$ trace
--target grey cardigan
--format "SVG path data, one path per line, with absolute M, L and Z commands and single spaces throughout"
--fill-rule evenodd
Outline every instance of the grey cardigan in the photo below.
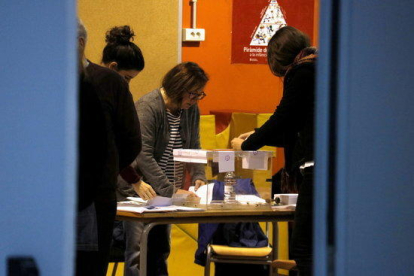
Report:
M 160 89 L 156 89 L 140 98 L 135 104 L 141 126 L 142 142 L 142 148 L 141 152 L 132 164 L 134 168 L 143 175 L 144 181 L 151 185 L 157 194 L 162 196 L 171 197 L 175 191 L 174 185 L 169 181 L 159 165 L 159 163 L 168 144 L 170 136 L 169 125 L 167 117 L 165 104 L 161 94 Z M 181 136 L 183 143 L 183 148 L 188 149 L 200 149 L 199 127 L 200 117 L 198 106 L 194 105 L 187 110 L 183 110 L 181 117 L 180 128 Z M 205 181 L 205 176 L 204 167 L 199 164 L 191 164 L 188 168 L 191 174 L 192 184 L 197 178 Z M 131 186 L 121 179 L 118 183 L 118 187 L 122 191 L 118 191 L 127 196 L 134 194 Z M 125 194 L 127 188 L 130 191 Z

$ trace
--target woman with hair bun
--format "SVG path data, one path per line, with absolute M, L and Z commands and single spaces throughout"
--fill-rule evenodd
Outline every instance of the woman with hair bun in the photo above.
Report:
M 114 222 L 117 208 L 116 187 L 118 174 L 128 168 L 142 149 L 140 125 L 132 96 L 129 90 L 128 84 L 120 74 L 121 70 L 129 71 L 132 67 L 122 67 L 120 60 L 113 60 L 116 64 L 116 71 L 95 64 L 86 59 L 84 52 L 87 40 L 87 32 L 82 23 L 78 21 L 79 68 L 80 72 L 79 107 L 79 142 L 78 207 L 79 211 L 77 223 L 77 256 L 76 275 L 80 276 L 87 275 L 102 276 L 106 275 Z M 121 46 L 133 53 L 139 53 L 138 58 L 133 70 L 142 70 L 143 66 L 142 54 L 132 44 L 126 44 Z M 139 175 L 130 174 L 130 187 L 139 193 L 142 186 L 139 182 Z M 107 47 L 115 47 L 116 43 L 112 44 Z
M 106 34 L 106 45 L 103 51 L 102 64 L 106 67 L 118 72 L 128 83 L 144 69 L 145 65 L 144 58 L 140 49 L 133 41 L 135 35 L 132 29 L 127 25 L 123 26 L 119 26 L 111 28 Z
M 125 79 L 128 83 L 140 73 L 144 69 L 145 65 L 144 58 L 140 49 L 133 41 L 135 34 L 128 24 L 123 26 L 116 26 L 107 31 L 105 40 L 107 44 L 103 50 L 102 63 L 105 67 L 115 71 Z M 118 180 L 118 186 L 125 186 L 135 194 L 137 194 L 145 200 L 152 199 L 156 195 L 152 187 L 143 181 L 141 175 L 129 166 L 121 171 Z M 126 200 L 119 192 L 117 194 L 118 200 Z M 122 185 L 126 183 L 128 185 Z

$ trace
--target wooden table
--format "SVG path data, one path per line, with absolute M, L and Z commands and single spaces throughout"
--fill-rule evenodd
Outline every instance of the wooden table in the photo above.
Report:
M 118 211 L 117 216 L 117 220 L 129 220 L 147 223 L 144 228 L 141 238 L 140 249 L 140 276 L 147 276 L 147 270 L 146 266 L 147 262 L 148 238 L 149 233 L 154 226 L 162 224 L 177 224 L 200 223 L 225 223 L 248 222 L 271 222 L 273 225 L 273 239 L 272 243 L 273 249 L 273 259 L 277 259 L 278 239 L 278 227 L 277 222 L 288 221 L 293 221 L 294 217 L 294 211 L 290 210 L 274 210 L 270 209 L 264 210 L 224 210 L 220 209 L 218 210 L 192 211 L 190 212 L 179 211 L 175 212 L 155 213 L 137 213 Z

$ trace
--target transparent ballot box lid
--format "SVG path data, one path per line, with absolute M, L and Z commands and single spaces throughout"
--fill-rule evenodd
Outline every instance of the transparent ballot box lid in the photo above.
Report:
M 191 205 L 189 206 L 200 205 L 208 209 L 227 209 L 270 208 L 271 190 L 272 164 L 273 151 L 244 151 L 222 150 L 204 150 L 174 149 L 173 153 L 174 157 L 174 172 L 176 181 L 185 182 L 190 182 L 190 191 L 194 191 L 198 196 L 199 200 L 177 196 L 174 204 Z M 198 180 L 206 180 L 207 184 L 203 186 L 199 187 L 197 191 L 194 190 L 195 181 Z

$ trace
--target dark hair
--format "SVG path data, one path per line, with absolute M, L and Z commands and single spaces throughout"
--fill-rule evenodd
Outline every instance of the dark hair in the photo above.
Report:
M 309 36 L 294 27 L 286 26 L 279 29 L 270 40 L 268 46 L 267 50 L 267 54 L 268 64 L 273 74 L 280 77 L 285 75 L 287 69 L 294 61 L 297 55 L 305 48 L 310 47 L 310 41 Z
M 144 58 L 140 49 L 137 45 L 132 42 L 133 38 L 135 35 L 132 29 L 127 25 L 124 26 L 114 27 L 106 33 L 106 40 L 107 44 L 103 51 L 102 63 L 107 64 L 112 62 L 116 62 L 118 64 L 117 69 L 120 70 L 136 70 L 141 71 L 145 68 L 145 63 Z
M 171 99 L 173 103 L 181 103 L 183 96 L 185 92 L 194 92 L 204 88 L 209 79 L 207 75 L 203 69 L 197 64 L 193 62 L 184 62 L 177 65 L 170 70 L 164 77 L 162 84 L 167 96 Z

